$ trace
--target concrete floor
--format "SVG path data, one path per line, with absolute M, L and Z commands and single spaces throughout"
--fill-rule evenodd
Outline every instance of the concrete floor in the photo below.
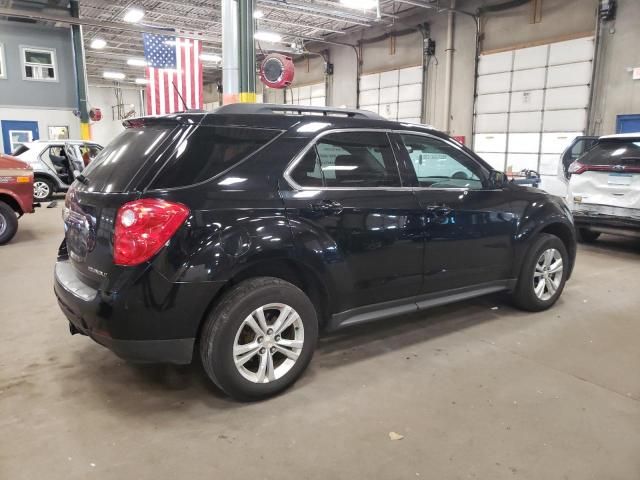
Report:
M 241 404 L 229 400 L 208 384 L 200 367 L 130 366 L 85 337 L 70 336 L 52 291 L 52 267 L 62 234 L 60 205 L 21 219 L 19 233 L 11 244 L 0 248 L 0 479 L 218 479 L 368 478 L 393 479 L 630 479 L 640 479 L 640 243 L 608 236 L 594 246 L 580 246 L 575 274 L 555 308 L 541 314 L 526 314 L 510 308 L 501 296 L 488 297 L 384 323 L 362 326 L 322 339 L 310 369 L 291 391 L 263 403 Z M 403 440 L 390 441 L 391 431 L 404 435 Z

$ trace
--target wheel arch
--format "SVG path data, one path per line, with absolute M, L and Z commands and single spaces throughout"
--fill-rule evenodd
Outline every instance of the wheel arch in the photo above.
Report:
M 24 214 L 24 212 L 19 202 L 13 196 L 9 194 L 4 192 L 0 192 L 0 201 L 8 205 L 20 216 Z
M 52 175 L 48 173 L 36 171 L 35 173 L 34 171 L 34 181 L 40 178 L 41 179 L 45 179 L 51 182 L 52 183 L 53 191 L 56 192 L 61 189 L 58 180 Z

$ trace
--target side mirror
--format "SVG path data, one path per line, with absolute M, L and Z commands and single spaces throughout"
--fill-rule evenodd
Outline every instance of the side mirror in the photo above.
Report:
M 507 175 L 503 172 L 495 170 L 492 170 L 489 177 L 489 183 L 492 188 L 500 188 L 504 186 L 508 183 L 508 179 Z

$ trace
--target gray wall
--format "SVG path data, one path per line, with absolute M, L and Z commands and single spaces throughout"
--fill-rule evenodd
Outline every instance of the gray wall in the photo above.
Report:
M 57 108 L 77 108 L 76 90 L 70 29 L 27 24 L 15 22 L 0 21 L 0 43 L 4 44 L 7 74 L 7 79 L 0 79 L 0 105 L 13 106 Z M 58 81 L 54 82 L 22 80 L 22 65 L 20 57 L 20 46 L 28 46 L 55 49 L 56 54 Z

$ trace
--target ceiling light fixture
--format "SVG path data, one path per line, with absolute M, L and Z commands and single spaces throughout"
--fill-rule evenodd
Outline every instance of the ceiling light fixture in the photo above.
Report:
M 102 49 L 106 47 L 107 43 L 104 39 L 100 38 L 95 38 L 91 41 L 90 48 L 100 50 L 98 49 Z
M 125 74 L 120 72 L 104 71 L 106 72 L 103 72 L 103 76 L 105 79 L 120 80 L 124 79 L 125 78 Z
M 131 8 L 126 11 L 126 12 L 123 18 L 124 21 L 128 23 L 137 23 L 141 21 L 144 16 L 144 12 L 142 9 L 138 8 Z
M 131 66 L 135 66 L 146 67 L 147 63 L 145 59 L 139 58 L 130 58 L 128 59 L 127 60 L 127 64 Z
M 211 62 L 220 62 L 222 59 L 222 57 L 216 54 L 211 54 L 202 53 L 199 57 L 202 61 Z
M 260 10 L 255 10 L 253 15 L 254 19 L 259 19 L 264 17 L 264 13 Z
M 376 7 L 378 3 L 378 0 L 340 0 L 340 2 L 343 6 L 354 9 L 366 10 L 367 9 L 372 9 Z
M 259 31 L 255 32 L 254 37 L 256 40 L 269 42 L 276 43 L 281 41 L 282 37 L 278 33 L 265 31 Z

